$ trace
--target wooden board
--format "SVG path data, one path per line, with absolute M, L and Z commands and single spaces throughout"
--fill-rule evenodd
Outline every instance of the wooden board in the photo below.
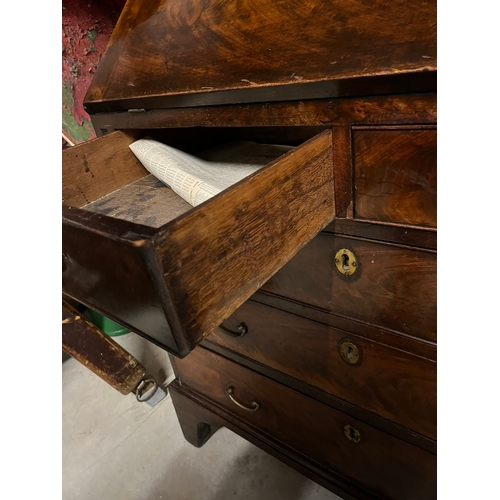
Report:
M 436 70 L 436 1 L 420 0 L 411 3 L 377 0 L 254 0 L 250 1 L 222 0 L 157 0 L 151 1 L 129 0 L 119 20 L 84 101 L 91 112 L 112 111 L 116 109 L 178 107 L 250 102 L 289 100 L 348 95 L 354 85 L 357 95 L 372 93 L 375 86 L 386 77 L 413 74 L 414 81 Z M 364 80 L 365 86 L 357 84 Z
M 375 127 L 353 131 L 354 191 L 354 218 L 431 227 L 437 227 L 437 130 L 429 127 L 421 128 L 392 128 Z
M 325 131 L 202 205 L 167 226 L 155 239 L 158 259 L 181 325 L 194 346 L 207 335 L 245 301 L 335 217 L 332 142 L 331 131 Z
M 70 148 L 63 151 L 62 156 L 63 169 L 62 174 L 62 190 L 63 204 L 67 206 L 82 207 L 122 187 L 143 177 L 148 173 L 128 147 L 133 142 L 137 139 L 137 133 L 116 131 L 103 138 L 96 139 Z
M 98 213 L 140 224 L 158 228 L 191 209 L 191 205 L 185 201 L 155 177 L 150 174 L 83 207 L 87 211 Z

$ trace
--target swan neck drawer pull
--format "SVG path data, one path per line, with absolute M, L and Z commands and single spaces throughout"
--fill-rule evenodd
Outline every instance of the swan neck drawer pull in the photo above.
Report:
M 244 410 L 253 412 L 258 410 L 260 407 L 259 403 L 255 401 L 252 402 L 250 407 L 246 406 L 238 401 L 233 395 L 234 393 L 234 387 L 230 386 L 226 389 L 226 392 L 231 401 L 239 407 Z
M 236 328 L 236 331 L 232 331 L 221 325 L 218 327 L 225 335 L 236 338 L 242 337 L 248 332 L 248 328 L 245 323 L 241 322 Z

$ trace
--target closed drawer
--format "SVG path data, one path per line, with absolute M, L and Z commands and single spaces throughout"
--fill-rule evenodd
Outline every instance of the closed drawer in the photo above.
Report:
M 431 227 L 436 227 L 437 223 L 437 132 L 435 127 L 396 129 L 383 129 L 375 127 L 362 130 L 353 130 L 354 180 L 354 212 L 355 218 Z
M 198 348 L 183 360 L 175 360 L 176 369 L 181 383 L 206 396 L 239 417 L 299 452 L 383 498 L 397 500 L 418 500 L 436 498 L 436 457 L 420 449 L 382 432 L 306 396 L 202 348 Z
M 63 293 L 154 341 L 175 355 L 184 356 L 251 295 L 334 217 L 332 151 L 331 132 L 323 132 L 295 148 L 249 177 L 195 208 L 172 196 L 155 199 L 155 186 L 147 180 L 148 174 L 127 146 L 147 131 L 114 132 L 102 138 L 71 148 L 63 153 Z M 205 129 L 196 135 L 194 129 L 164 130 L 162 141 L 189 152 L 198 145 L 207 147 L 230 140 L 229 130 Z M 116 205 L 117 196 L 113 194 L 113 205 L 109 211 L 101 205 L 99 214 L 88 205 L 122 189 L 128 192 L 122 207 Z M 288 141 L 290 130 L 272 129 L 272 141 Z M 145 206 L 139 223 L 130 219 L 130 207 Z M 161 207 L 161 223 L 157 217 L 145 216 L 153 203 Z
M 393 244 L 387 244 L 331 234 L 321 233 L 316 237 L 262 287 L 263 290 L 321 308 L 329 312 L 379 327 L 399 332 L 430 341 L 436 342 L 436 251 L 416 249 Z M 353 274 L 346 276 L 343 270 L 337 269 L 337 264 L 343 265 L 344 248 L 354 256 L 356 265 Z
M 330 327 L 286 312 L 248 300 L 206 340 L 217 344 L 288 375 L 366 410 L 370 411 L 430 438 L 436 439 L 436 363 L 422 358 Z

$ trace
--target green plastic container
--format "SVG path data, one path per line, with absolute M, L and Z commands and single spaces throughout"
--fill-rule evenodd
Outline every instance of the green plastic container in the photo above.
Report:
M 92 310 L 87 308 L 84 314 L 95 326 L 111 337 L 120 336 L 129 333 L 130 331 L 121 325 L 106 317 Z

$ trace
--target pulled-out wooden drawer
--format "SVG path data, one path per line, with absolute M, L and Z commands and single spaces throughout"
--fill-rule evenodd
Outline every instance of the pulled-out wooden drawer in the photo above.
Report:
M 262 290 L 318 307 L 338 315 L 433 342 L 436 342 L 436 311 L 437 307 L 436 290 L 436 252 L 429 250 L 410 248 L 402 245 L 388 244 L 350 237 L 321 233 L 304 248 L 263 286 Z
M 437 223 L 437 129 L 431 126 L 396 128 L 372 127 L 358 128 L 353 131 L 354 191 L 354 210 L 355 218 L 430 227 L 436 227 Z
M 173 194 L 157 195 L 158 187 L 129 149 L 129 144 L 146 132 L 115 132 L 63 152 L 63 293 L 141 334 L 178 356 L 184 356 L 249 297 L 302 247 L 334 218 L 333 171 L 331 131 L 322 132 L 213 198 L 193 209 Z M 227 140 L 228 130 L 206 130 L 194 136 L 190 129 L 161 131 L 163 142 L 190 152 L 197 146 L 217 145 Z M 288 131 L 273 130 L 272 141 L 287 140 Z M 110 205 L 95 202 L 108 195 L 113 200 Z M 109 195 L 119 190 L 124 196 Z
M 383 498 L 395 500 L 419 500 L 436 498 L 436 456 L 378 430 L 345 414 L 200 347 L 193 351 L 186 359 L 174 361 L 177 374 L 181 383 L 207 397 L 259 429 L 315 461 Z
M 370 411 L 428 437 L 436 440 L 436 363 L 385 345 L 380 344 L 292 314 L 248 300 L 229 318 L 209 336 L 207 340 L 284 373 L 366 410 Z

